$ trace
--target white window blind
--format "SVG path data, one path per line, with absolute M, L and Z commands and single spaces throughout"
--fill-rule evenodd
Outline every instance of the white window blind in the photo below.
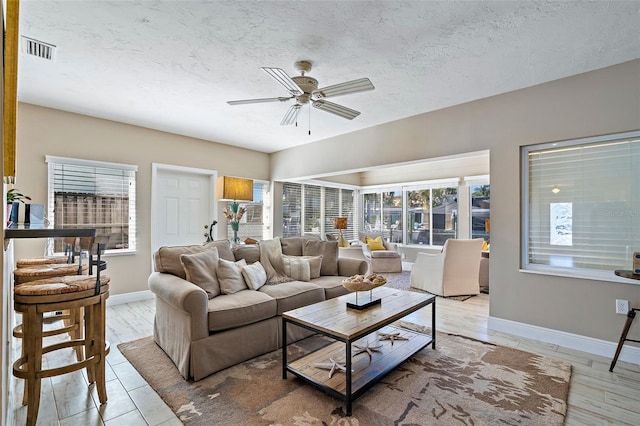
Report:
M 303 235 L 316 236 L 321 236 L 321 210 L 322 206 L 321 199 L 321 187 L 313 185 L 303 185 L 304 216 L 303 229 Z
M 583 139 L 523 148 L 524 217 L 523 226 L 523 267 L 540 266 L 564 269 L 582 269 L 603 270 L 630 269 L 632 252 L 640 250 L 640 132 Z
M 95 228 L 98 235 L 110 236 L 107 248 L 109 252 L 127 251 L 136 251 L 136 178 L 137 166 L 59 157 L 47 156 L 48 170 L 48 218 L 56 228 Z M 62 251 L 62 246 L 54 246 L 54 252 Z
M 343 236 L 348 240 L 353 240 L 357 239 L 357 230 L 359 226 L 358 222 L 359 216 L 357 213 L 356 196 L 356 191 L 352 189 L 340 189 L 341 199 L 341 208 L 340 217 L 347 217 L 347 229 L 343 231 Z
M 324 230 L 325 234 L 330 234 L 337 235 L 338 231 L 333 228 L 335 217 L 341 217 L 340 202 L 340 190 L 337 188 L 324 187 Z
M 283 182 L 283 187 L 282 211 L 283 219 L 283 237 L 301 236 L 302 212 L 302 185 L 298 183 Z

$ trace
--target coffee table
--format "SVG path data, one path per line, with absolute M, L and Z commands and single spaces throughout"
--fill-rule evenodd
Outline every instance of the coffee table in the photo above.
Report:
M 430 344 L 435 349 L 436 337 L 435 333 L 436 299 L 433 295 L 381 287 L 373 289 L 374 296 L 382 299 L 380 304 L 363 310 L 347 309 L 347 302 L 355 301 L 355 293 L 349 294 L 282 313 L 282 367 L 283 379 L 287 378 L 288 372 L 345 402 L 347 416 L 352 414 L 352 402 L 401 363 Z M 303 356 L 291 362 L 287 361 L 287 328 L 290 323 L 329 337 L 337 341 L 318 350 Z M 393 323 L 430 304 L 432 308 L 431 336 L 401 328 Z M 327 369 L 318 368 L 317 364 L 330 363 L 330 359 L 343 362 L 344 370 L 331 375 Z M 388 335 L 398 335 L 401 339 L 393 338 L 379 341 L 382 332 Z M 368 345 L 370 350 L 362 352 L 352 344 L 364 349 Z

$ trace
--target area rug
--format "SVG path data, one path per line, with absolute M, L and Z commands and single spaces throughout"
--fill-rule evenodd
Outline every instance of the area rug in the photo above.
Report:
M 386 287 L 389 287 L 402 290 L 406 290 L 423 293 L 428 293 L 428 292 L 418 289 L 410 287 L 410 277 L 411 271 L 403 271 L 398 273 L 387 273 L 383 274 L 387 280 Z M 465 295 L 463 296 L 450 296 L 445 298 L 452 300 L 465 301 L 475 296 L 473 295 Z
M 427 347 L 399 366 L 354 402 L 351 417 L 346 416 L 342 402 L 290 375 L 287 380 L 282 380 L 281 351 L 272 352 L 221 371 L 197 382 L 183 380 L 170 360 L 150 337 L 118 345 L 119 349 L 185 425 L 354 425 L 562 425 L 566 412 L 571 366 L 564 362 L 513 349 L 454 335 L 438 333 L 436 350 Z M 288 352 L 292 358 L 327 343 L 325 338 L 313 336 L 288 347 Z

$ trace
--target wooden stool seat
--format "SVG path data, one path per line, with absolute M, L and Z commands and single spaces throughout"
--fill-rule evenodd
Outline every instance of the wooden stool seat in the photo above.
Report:
M 96 276 L 86 275 L 69 275 L 65 276 L 45 278 L 20 284 L 14 287 L 14 294 L 17 301 L 19 296 L 36 296 L 59 295 L 70 293 L 75 293 L 88 290 L 94 290 L 96 283 Z M 101 273 L 100 278 L 101 285 L 107 285 L 110 281 L 110 277 Z
M 57 257 L 39 258 L 25 258 L 16 260 L 16 268 L 22 268 L 36 266 L 51 264 L 68 264 L 68 256 L 55 256 Z
M 23 355 L 13 363 L 13 375 L 25 380 L 25 392 L 27 396 L 27 425 L 35 425 L 38 413 L 42 378 L 60 375 L 86 368 L 89 383 L 95 382 L 100 402 L 104 404 L 107 400 L 105 377 L 106 356 L 109 352 L 109 346 L 105 338 L 106 312 L 106 303 L 109 293 L 109 278 L 104 276 L 79 276 L 51 278 L 21 284 L 14 286 L 14 309 L 22 314 Z M 44 346 L 43 338 L 46 333 L 43 329 L 44 313 L 66 310 L 82 310 L 84 311 L 83 325 L 84 335 L 71 340 Z M 84 359 L 69 364 L 48 369 L 42 369 L 43 354 L 66 348 L 83 347 L 85 354 Z
M 17 285 L 40 279 L 55 277 L 60 277 L 68 275 L 77 275 L 80 271 L 80 266 L 77 264 L 47 264 L 43 265 L 39 265 L 15 269 L 14 272 L 14 283 Z M 83 264 L 81 268 L 82 274 L 85 274 L 88 270 L 88 266 Z

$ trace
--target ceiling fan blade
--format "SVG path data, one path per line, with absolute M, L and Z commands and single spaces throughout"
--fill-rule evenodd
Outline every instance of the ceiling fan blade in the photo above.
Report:
M 351 81 L 329 86 L 315 90 L 312 94 L 312 98 L 315 100 L 324 98 L 333 97 L 349 94 L 372 90 L 376 89 L 375 88 L 371 81 L 367 77 Z
M 262 69 L 279 83 L 284 86 L 289 93 L 293 96 L 298 96 L 303 94 L 303 91 L 281 68 L 262 67 Z
M 274 98 L 268 98 L 254 99 L 242 100 L 228 101 L 226 102 L 230 105 L 234 105 L 249 104 L 255 103 L 280 102 L 284 102 L 289 100 L 293 98 L 294 97 L 276 97 Z
M 332 113 L 341 117 L 351 120 L 361 114 L 360 112 L 341 105 L 330 102 L 328 101 L 321 100 L 313 102 L 313 106 L 318 109 L 328 112 Z
M 287 111 L 280 124 L 281 125 L 290 125 L 295 123 L 296 121 L 297 116 L 302 106 L 301 104 L 295 104 L 290 107 Z

